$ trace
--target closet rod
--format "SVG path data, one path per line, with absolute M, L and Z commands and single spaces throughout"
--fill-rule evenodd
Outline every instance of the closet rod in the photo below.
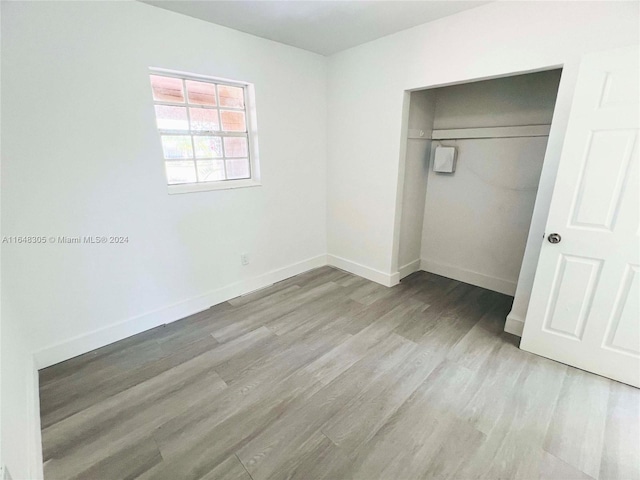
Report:
M 462 128 L 464 129 L 451 129 L 433 130 L 431 137 L 434 140 L 440 140 L 481 139 L 527 137 L 541 137 L 549 135 L 550 125 L 526 125 L 522 126 L 496 127 Z

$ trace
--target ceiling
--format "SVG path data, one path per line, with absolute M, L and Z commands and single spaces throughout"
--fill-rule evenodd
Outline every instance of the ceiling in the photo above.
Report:
M 434 0 L 412 1 L 298 1 L 294 0 L 284 1 L 251 1 L 237 0 L 233 1 L 151 0 L 140 0 L 145 3 L 275 41 L 325 55 L 329 55 L 408 28 L 444 17 L 488 3 L 488 1 Z

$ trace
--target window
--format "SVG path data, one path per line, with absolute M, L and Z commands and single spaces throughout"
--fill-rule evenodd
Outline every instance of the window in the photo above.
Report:
M 252 123 L 248 106 L 249 85 L 237 82 L 152 70 L 150 77 L 157 126 L 159 131 L 169 192 L 176 193 L 258 185 L 255 139 L 255 128 L 251 128 Z

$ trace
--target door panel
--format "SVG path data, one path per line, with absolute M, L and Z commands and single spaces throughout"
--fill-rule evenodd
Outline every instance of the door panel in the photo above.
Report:
M 585 322 L 589 315 L 603 260 L 565 255 L 560 255 L 558 273 L 554 279 L 554 283 L 558 286 L 552 289 L 552 294 L 545 323 L 545 329 L 552 333 L 564 334 L 572 338 L 581 340 L 584 332 Z
M 606 339 L 604 346 L 612 350 L 633 355 L 640 355 L 640 323 L 638 320 L 640 316 L 639 296 L 635 294 L 640 290 L 640 269 L 638 265 L 628 265 L 617 297 L 609 324 Z
M 605 79 L 603 83 L 603 91 L 599 105 L 599 109 L 606 109 L 610 108 L 614 109 L 623 108 L 630 103 L 638 103 L 638 98 L 639 92 L 637 83 L 634 83 L 634 76 L 638 73 L 632 67 L 628 68 L 622 67 L 605 73 Z
M 576 201 L 574 205 L 572 219 L 570 226 L 580 226 L 598 228 L 611 231 L 622 192 L 622 186 L 628 172 L 628 168 L 633 148 L 636 138 L 636 132 L 632 130 L 601 130 L 593 132 L 589 139 L 584 162 L 582 166 L 582 174 L 578 185 Z M 602 158 L 608 158 L 607 162 L 598 161 Z
M 559 233 L 561 242 L 553 244 L 544 239 L 521 344 L 525 350 L 640 387 L 640 244 L 639 131 L 640 123 L 638 46 L 585 56 L 580 68 L 545 234 Z

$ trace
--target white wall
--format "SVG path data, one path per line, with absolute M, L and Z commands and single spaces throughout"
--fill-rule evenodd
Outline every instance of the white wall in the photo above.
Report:
M 530 125 L 547 125 L 551 123 L 561 75 L 561 69 L 547 71 L 469 83 L 436 89 L 437 98 L 434 129 L 444 129 Z
M 364 271 L 375 271 L 392 279 L 398 268 L 397 252 L 400 234 L 397 219 L 401 212 L 401 202 L 398 198 L 399 160 L 401 151 L 404 90 L 449 85 L 475 79 L 485 79 L 517 72 L 523 73 L 564 65 L 564 69 L 531 229 L 519 282 L 524 292 L 516 293 L 514 308 L 524 317 L 542 236 L 580 58 L 583 53 L 638 43 L 638 2 L 496 2 L 398 33 L 334 55 L 329 60 L 328 254 L 344 258 Z
M 399 262 L 401 278 L 419 269 L 422 239 L 422 232 L 429 165 L 429 156 L 431 148 L 431 135 L 433 127 L 435 108 L 435 97 L 434 92 L 429 90 L 410 93 L 410 100 L 404 171 L 402 186 L 402 202 L 401 229 L 399 248 Z
M 422 267 L 426 270 L 510 295 L 514 295 L 527 239 L 548 137 L 523 137 L 517 138 L 466 139 L 435 141 L 435 145 L 448 145 L 457 147 L 458 158 L 456 172 L 452 174 L 438 174 L 429 169 L 422 243 Z M 434 129 L 450 129 L 505 126 L 547 125 L 551 123 L 560 76 L 560 70 L 554 70 L 430 90 L 436 97 Z
M 326 61 L 324 57 L 136 2 L 2 2 L 2 114 L 12 121 L 2 123 L 2 210 L 4 235 L 128 235 L 127 245 L 9 245 L 3 252 L 3 295 L 12 299 L 16 315 L 26 322 L 26 334 L 42 366 L 204 308 L 231 296 L 326 262 Z M 262 187 L 168 196 L 147 71 L 150 65 L 255 83 Z M 243 268 L 238 255 L 247 251 L 251 264 Z

